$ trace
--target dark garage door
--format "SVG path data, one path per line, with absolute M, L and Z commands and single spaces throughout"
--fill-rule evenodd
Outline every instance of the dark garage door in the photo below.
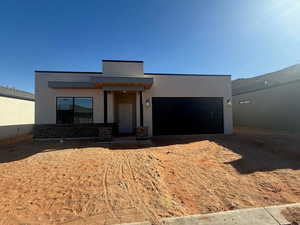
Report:
M 153 128 L 153 135 L 173 135 L 190 134 L 213 133 L 223 133 L 223 98 L 207 97 L 155 97 L 152 98 Z

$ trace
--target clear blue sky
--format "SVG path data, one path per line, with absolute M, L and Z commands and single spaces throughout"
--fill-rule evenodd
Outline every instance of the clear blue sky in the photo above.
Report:
M 105 1 L 97 0 L 34 0 L 2 0 L 0 6 L 0 85 L 7 85 L 33 92 L 34 88 L 34 70 L 101 71 L 100 59 L 120 59 L 145 60 L 145 72 L 203 73 L 222 74 L 233 74 L 233 79 L 252 76 L 280 69 L 300 62 L 300 0 L 109 0 Z

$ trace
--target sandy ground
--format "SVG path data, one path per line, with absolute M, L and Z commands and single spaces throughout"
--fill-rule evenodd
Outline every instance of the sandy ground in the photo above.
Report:
M 139 145 L 134 144 L 128 145 L 120 144 L 106 145 L 90 142 L 67 142 L 63 143 L 26 141 L 0 146 L 0 224 L 10 225 L 39 224 L 66 224 L 70 225 L 97 224 L 113 224 L 151 220 L 155 225 L 160 217 L 166 217 L 215 212 L 240 208 L 255 207 L 300 202 L 300 158 L 297 154 L 300 150 L 300 138 L 296 135 L 261 133 L 243 129 L 232 135 L 206 135 L 195 137 L 155 139 L 152 144 Z

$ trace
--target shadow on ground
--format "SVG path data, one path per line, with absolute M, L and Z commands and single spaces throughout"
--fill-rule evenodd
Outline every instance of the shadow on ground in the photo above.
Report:
M 271 171 L 288 168 L 295 170 L 300 170 L 300 140 L 298 136 L 278 135 L 254 134 L 237 131 L 234 135 L 205 135 L 189 136 L 163 137 L 155 138 L 151 141 L 146 142 L 128 143 L 119 143 L 105 144 L 93 141 L 66 141 L 63 143 L 56 141 L 34 141 L 30 139 L 22 142 L 8 145 L 0 145 L 0 163 L 6 163 L 26 158 L 38 153 L 42 152 L 57 151 L 67 149 L 75 149 L 91 147 L 104 147 L 111 150 L 141 150 L 146 151 L 150 148 L 163 147 L 168 145 L 168 149 L 172 148 L 172 145 L 187 144 L 206 140 L 214 142 L 241 156 L 240 159 L 225 163 L 232 165 L 240 174 L 247 174 L 259 171 Z
M 92 141 L 66 141 L 62 143 L 58 141 L 34 141 L 33 139 L 29 138 L 29 139 L 21 141 L 17 143 L 7 144 L 0 144 L 0 163 L 6 163 L 14 161 L 21 160 L 36 154 L 39 153 L 55 151 L 59 151 L 67 149 L 74 149 L 90 147 L 94 147 L 98 146 L 98 144 Z
M 294 148 L 289 148 L 288 144 L 281 145 L 277 145 L 275 140 L 269 140 L 265 137 L 256 138 L 239 135 L 235 135 L 225 138 L 218 138 L 213 141 L 222 146 L 229 149 L 237 154 L 242 155 L 240 159 L 225 163 L 232 165 L 239 173 L 243 174 L 247 174 L 256 172 L 261 171 L 273 171 L 279 169 L 287 169 L 300 170 L 300 164 L 299 162 L 300 158 L 300 147 L 296 152 Z

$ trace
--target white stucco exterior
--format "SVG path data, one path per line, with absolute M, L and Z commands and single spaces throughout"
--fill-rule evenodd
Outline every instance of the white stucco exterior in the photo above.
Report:
M 232 133 L 232 109 L 231 105 L 227 104 L 227 100 L 231 100 L 231 83 L 230 76 L 220 75 L 196 75 L 148 74 L 144 74 L 143 69 L 143 63 L 109 62 L 103 62 L 103 73 L 84 73 L 37 71 L 35 75 L 35 93 L 36 97 L 35 124 L 56 124 L 56 97 L 93 97 L 93 123 L 104 123 L 104 113 L 103 90 L 100 88 L 52 88 L 48 86 L 48 81 L 77 82 L 89 82 L 91 76 L 114 76 L 118 75 L 123 76 L 153 77 L 153 84 L 150 88 L 143 91 L 143 103 L 147 100 L 151 101 L 152 97 L 222 97 L 224 102 L 223 106 L 224 126 L 224 133 L 228 134 Z M 148 107 L 143 104 L 144 126 L 149 127 L 149 134 L 152 135 L 152 104 Z M 114 122 L 114 92 L 108 92 L 108 106 L 108 122 Z M 140 126 L 139 97 L 137 92 L 136 101 L 136 118 L 137 126 Z

